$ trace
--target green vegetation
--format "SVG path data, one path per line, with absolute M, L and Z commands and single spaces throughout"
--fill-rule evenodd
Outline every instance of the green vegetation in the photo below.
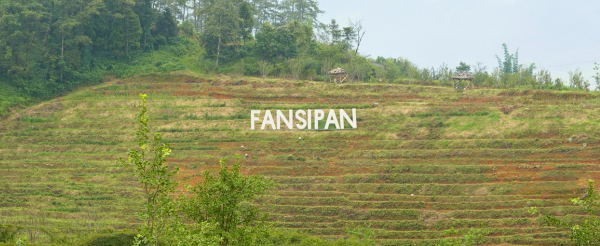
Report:
M 317 17 L 322 12 L 317 1 L 227 0 L 199 2 L 195 1 L 115 0 L 72 1 L 68 2 L 35 0 L 31 1 L 4 1 L 0 6 L 0 82 L 3 90 L 0 94 L 0 117 L 5 117 L 22 106 L 56 97 L 78 88 L 116 79 L 159 72 L 167 73 L 184 70 L 209 74 L 228 74 L 237 77 L 247 75 L 317 81 L 336 81 L 328 72 L 338 66 L 346 70 L 345 82 L 393 83 L 463 87 L 450 78 L 455 72 L 464 71 L 473 73 L 473 86 L 492 88 L 519 88 L 569 90 L 590 90 L 590 83 L 584 79 L 580 70 L 570 71 L 569 81 L 553 80 L 546 69 L 535 73 L 535 65 L 524 66 L 518 62 L 518 51 L 511 55 L 504 43 L 504 62 L 498 56 L 498 67 L 490 71 L 483 64 L 469 65 L 462 62 L 454 70 L 443 64 L 437 68 L 421 68 L 404 58 L 364 57 L 358 52 L 365 31 L 360 21 L 349 21 L 346 27 L 334 20 L 327 24 L 318 22 Z
M 596 210 L 598 198 L 590 182 L 586 198 L 567 201 L 581 189 L 581 181 L 593 178 L 598 171 L 600 118 L 598 93 L 591 91 L 580 70 L 571 71 L 569 80 L 552 79 L 549 72 L 519 63 L 517 50 L 512 55 L 504 43 L 504 57 L 491 72 L 481 64 L 421 68 L 404 58 L 364 57 L 358 51 L 365 32 L 360 21 L 320 23 L 316 18 L 321 12 L 316 1 L 229 0 L 209 1 L 102 0 L 80 1 L 0 1 L 0 181 L 0 245 L 368 245 L 458 245 L 497 244 L 556 245 L 568 243 L 568 235 L 580 246 L 596 243 L 597 221 L 589 216 Z M 325 109 L 358 109 L 358 129 L 343 131 L 249 131 L 250 109 Z M 474 89 L 461 91 L 451 76 L 458 71 L 472 72 Z M 347 71 L 345 78 L 330 76 L 329 71 L 340 66 Z M 236 158 L 236 162 L 227 166 L 226 159 Z M 143 94 L 141 103 L 134 97 Z
M 583 198 L 576 197 L 570 200 L 573 204 L 582 206 L 590 216 L 586 216 L 584 221 L 581 223 L 574 224 L 568 221 L 562 220 L 553 215 L 540 213 L 536 206 L 529 209 L 530 213 L 540 216 L 546 224 L 570 231 L 570 238 L 577 246 L 588 246 L 597 245 L 600 240 L 600 222 L 595 215 L 598 212 L 600 203 L 600 196 L 595 191 L 593 180 L 589 180 L 588 189 Z
M 207 170 L 216 180 L 221 170 L 220 159 L 248 155 L 239 160 L 239 175 L 246 177 L 258 174 L 276 181 L 275 190 L 254 202 L 261 214 L 266 213 L 275 230 L 261 240 L 266 243 L 285 245 L 285 240 L 301 243 L 319 239 L 333 243 L 351 239 L 350 227 L 368 222 L 376 243 L 383 245 L 413 244 L 434 245 L 447 237 L 457 237 L 471 231 L 486 228 L 491 232 L 485 238 L 487 244 L 555 245 L 569 242 L 569 231 L 545 225 L 542 219 L 528 213 L 527 208 L 535 206 L 541 213 L 553 215 L 572 224 L 581 224 L 587 213 L 583 207 L 567 202 L 582 190 L 580 180 L 588 180 L 598 170 L 597 131 L 600 127 L 596 104 L 600 103 L 596 93 L 475 89 L 456 99 L 454 90 L 443 87 L 396 85 L 381 89 L 364 83 L 342 84 L 245 77 L 213 76 L 183 72 L 170 74 L 158 73 L 133 77 L 95 86 L 25 109 L 2 121 L 0 150 L 0 224 L 32 229 L 18 231 L 9 242 L 25 237 L 32 245 L 71 245 L 90 240 L 100 235 L 143 234 L 140 229 L 148 223 L 136 213 L 145 211 L 147 198 L 133 169 L 111 161 L 121 157 L 132 147 L 141 151 L 136 142 L 141 103 L 135 95 L 148 93 L 149 137 L 161 131 L 162 142 L 170 144 L 173 150 L 163 164 L 179 169 L 175 194 L 193 195 L 184 187 L 201 185 Z M 349 108 L 375 102 L 378 106 L 358 108 L 358 129 L 345 131 L 250 131 L 248 119 L 232 115 L 248 114 L 251 109 Z M 180 212 L 179 222 L 200 224 L 195 230 L 202 231 L 201 223 Z M 206 229 L 215 228 L 211 218 L 206 218 Z M 57 237 L 51 238 L 36 228 L 47 230 Z M 443 235 L 452 228 L 458 231 L 458 235 Z M 146 160 L 151 161 L 155 152 L 147 151 Z M 195 231 L 185 227 L 180 235 Z M 205 120 L 207 114 L 220 120 Z M 148 151 L 154 146 L 149 138 Z M 231 174 L 233 163 L 226 165 Z

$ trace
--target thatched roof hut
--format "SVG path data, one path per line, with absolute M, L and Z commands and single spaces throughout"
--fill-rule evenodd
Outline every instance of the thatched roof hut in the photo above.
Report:
M 336 68 L 330 71 L 329 74 L 332 75 L 339 75 L 346 74 L 346 71 L 343 69 L 339 67 L 337 68 Z
M 457 80 L 471 80 L 475 79 L 469 74 L 465 72 L 460 72 L 458 73 L 453 76 L 452 75 L 452 79 Z

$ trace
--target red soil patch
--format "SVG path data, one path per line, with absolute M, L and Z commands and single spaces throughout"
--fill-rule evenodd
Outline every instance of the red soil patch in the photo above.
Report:
M 233 99 L 235 98 L 234 95 L 230 94 L 226 94 L 220 93 L 209 92 L 208 95 L 209 96 L 216 99 Z

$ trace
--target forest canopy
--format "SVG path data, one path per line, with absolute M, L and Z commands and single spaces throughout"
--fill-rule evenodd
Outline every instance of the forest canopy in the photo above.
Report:
M 402 57 L 392 58 L 361 56 L 359 48 L 366 31 L 359 20 L 349 20 L 346 27 L 335 19 L 323 24 L 318 18 L 323 12 L 315 0 L 81 0 L 67 1 L 14 0 L 0 2 L 0 85 L 6 88 L 1 94 L 5 96 L 0 102 L 0 114 L 4 114 L 9 107 L 34 99 L 43 100 L 62 94 L 79 86 L 98 83 L 112 76 L 122 77 L 155 72 L 168 72 L 188 69 L 208 74 L 214 73 L 259 76 L 270 76 L 321 81 L 332 81 L 327 71 L 340 66 L 347 71 L 346 81 L 354 81 L 397 83 L 460 87 L 451 77 L 457 71 L 468 71 L 474 75 L 473 85 L 494 88 L 524 87 L 542 89 L 567 89 L 590 90 L 590 84 L 578 70 L 571 71 L 569 81 L 553 79 L 547 70 L 535 71 L 535 64 L 526 65 L 518 63 L 518 50 L 511 54 L 507 45 L 503 43 L 504 57 L 497 56 L 499 67 L 489 71 L 483 64 L 469 65 L 462 63 L 454 69 L 444 63 L 438 67 L 422 68 Z

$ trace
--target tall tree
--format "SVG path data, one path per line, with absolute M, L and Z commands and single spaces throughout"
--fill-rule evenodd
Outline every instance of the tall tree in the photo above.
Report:
M 251 33 L 253 29 L 254 25 L 254 18 L 252 14 L 252 8 L 250 4 L 246 2 L 242 2 L 240 8 L 239 12 L 240 22 L 240 28 L 242 39 L 245 45 L 246 40 L 247 40 L 251 37 Z
M 132 9 L 134 2 L 124 0 L 117 3 L 116 8 L 116 13 L 114 13 L 115 21 L 113 24 L 113 29 L 110 35 L 111 47 L 118 56 L 118 59 L 123 54 L 129 57 L 129 51 L 140 46 L 140 40 L 142 32 L 142 27 L 141 29 L 139 18 Z
M 142 33 L 140 43 L 141 48 L 146 51 L 152 50 L 153 46 L 153 37 L 151 31 L 151 27 L 153 23 L 154 17 L 154 11 L 152 7 L 152 0 L 137 0 L 135 7 L 135 11 L 139 18 L 141 29 L 142 27 Z
M 357 54 L 358 50 L 359 47 L 366 32 L 366 31 L 363 30 L 362 21 L 363 20 L 357 20 L 355 21 L 350 21 L 350 26 L 353 27 L 353 28 L 355 32 L 355 41 L 356 45 L 355 54 Z
M 342 30 L 341 30 L 339 25 L 335 19 L 332 19 L 329 25 L 328 26 L 329 32 L 331 36 L 331 43 L 334 45 L 336 45 L 340 43 L 342 35 Z
M 498 61 L 499 68 L 506 74 L 511 73 L 516 73 L 519 71 L 518 56 L 518 48 L 514 55 L 509 53 L 507 45 L 504 43 L 501 45 L 503 46 L 504 54 L 504 61 L 501 60 L 499 56 L 495 55 Z
M 209 2 L 204 10 L 206 18 L 205 31 L 205 44 L 208 54 L 216 58 L 215 68 L 218 73 L 219 66 L 219 60 L 223 57 L 222 50 L 227 46 L 234 45 L 232 44 L 239 36 L 240 29 L 239 16 L 239 12 L 235 4 L 236 0 L 213 0 Z
M 350 27 L 343 27 L 342 31 L 343 33 L 342 49 L 346 51 L 351 50 L 352 48 L 352 42 L 354 41 L 356 34 L 354 29 L 351 25 Z
M 155 24 L 155 29 L 153 35 L 158 45 L 163 45 L 169 43 L 176 37 L 177 33 L 177 21 L 172 13 L 170 8 L 165 8 L 160 14 Z
M 459 64 L 460 65 L 456 67 L 456 71 L 459 72 L 470 72 L 471 68 L 470 66 L 465 63 L 461 61 Z

